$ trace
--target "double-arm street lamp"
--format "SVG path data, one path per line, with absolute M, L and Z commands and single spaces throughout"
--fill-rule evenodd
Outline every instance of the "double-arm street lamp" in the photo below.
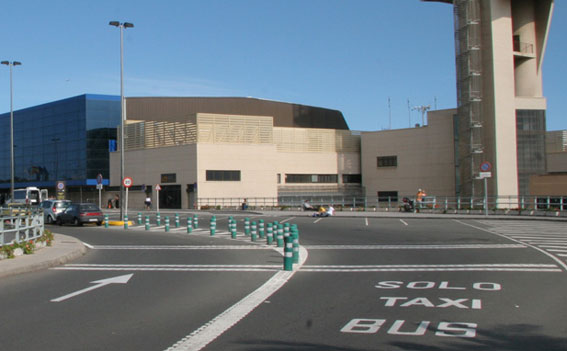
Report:
M 10 70 L 10 154 L 11 164 L 10 169 L 11 177 L 10 196 L 12 202 L 14 198 L 14 137 L 13 106 L 13 83 L 12 76 L 13 66 L 21 65 L 21 62 L 15 61 L 1 61 L 0 63 L 9 66 Z
M 120 28 L 120 85 L 121 107 L 120 143 L 120 207 L 120 220 L 124 219 L 123 215 L 124 213 L 124 187 L 123 182 L 124 176 L 124 129 L 126 120 L 125 115 L 125 104 L 123 86 L 123 71 L 124 67 L 123 60 L 123 30 L 126 28 L 133 28 L 134 26 L 132 23 L 115 21 L 111 21 L 108 25 L 114 26 Z

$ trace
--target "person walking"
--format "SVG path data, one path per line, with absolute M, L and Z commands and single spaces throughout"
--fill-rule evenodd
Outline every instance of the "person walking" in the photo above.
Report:
M 147 210 L 151 210 L 151 202 L 152 204 L 151 197 L 148 195 L 147 195 L 144 202 L 145 206 L 146 211 Z

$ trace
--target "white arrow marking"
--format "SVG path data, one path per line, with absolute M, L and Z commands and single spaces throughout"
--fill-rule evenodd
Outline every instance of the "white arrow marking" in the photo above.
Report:
M 127 274 L 129 275 L 124 275 L 111 278 L 104 279 L 91 282 L 91 283 L 96 284 L 87 288 L 77 291 L 55 299 L 52 299 L 51 302 L 60 302 L 65 300 L 87 292 L 111 284 L 126 284 L 134 274 Z

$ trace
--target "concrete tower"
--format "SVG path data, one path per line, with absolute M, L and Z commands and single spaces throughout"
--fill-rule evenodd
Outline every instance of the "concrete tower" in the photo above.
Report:
M 458 118 L 457 192 L 462 196 L 481 195 L 484 190 L 478 176 L 482 162 L 490 162 L 492 175 L 488 183 L 489 196 L 509 196 L 513 198 L 528 193 L 529 175 L 545 173 L 545 124 L 546 100 L 543 95 L 542 82 L 542 66 L 554 4 L 553 0 L 424 0 L 450 3 L 454 5 L 457 78 Z

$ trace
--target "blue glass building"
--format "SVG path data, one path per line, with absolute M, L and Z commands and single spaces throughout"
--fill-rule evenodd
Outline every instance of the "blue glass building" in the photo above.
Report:
M 14 131 L 15 189 L 31 186 L 54 189 L 56 181 L 65 181 L 69 189 L 95 185 L 97 175 L 102 173 L 104 180 L 103 184 L 108 184 L 109 174 L 109 145 L 116 145 L 117 128 L 120 124 L 121 114 L 119 96 L 85 94 L 20 110 L 14 112 Z M 0 114 L 0 193 L 8 193 L 10 188 L 10 113 Z

